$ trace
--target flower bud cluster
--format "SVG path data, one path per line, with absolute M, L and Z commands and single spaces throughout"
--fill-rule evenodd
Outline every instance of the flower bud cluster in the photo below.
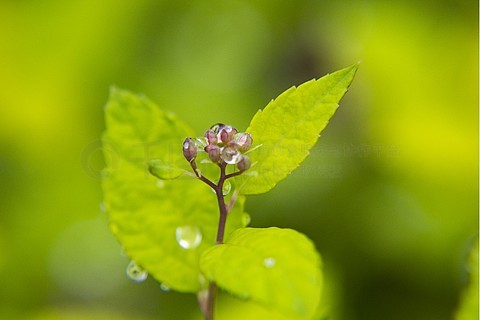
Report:
M 205 132 L 205 137 L 208 144 L 204 149 L 208 154 L 211 161 L 215 163 L 223 162 L 227 164 L 236 164 L 238 169 L 241 171 L 247 170 L 251 164 L 249 157 L 242 153 L 246 152 L 251 147 L 253 140 L 250 134 L 238 131 L 230 125 L 217 124 Z
M 206 142 L 205 151 L 212 162 L 218 164 L 234 164 L 237 166 L 238 170 L 242 172 L 250 168 L 251 164 L 249 157 L 244 154 L 252 145 L 253 140 L 250 134 L 238 131 L 230 125 L 220 124 L 216 124 L 206 131 L 204 135 Z M 186 159 L 190 162 L 194 160 L 197 154 L 198 147 L 194 139 L 188 137 L 183 144 L 183 152 Z

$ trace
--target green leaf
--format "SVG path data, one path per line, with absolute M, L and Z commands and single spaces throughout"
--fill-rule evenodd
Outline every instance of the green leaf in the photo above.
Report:
M 199 268 L 199 260 L 201 253 L 215 243 L 218 220 L 218 211 L 214 193 L 205 185 L 196 179 L 159 180 L 148 172 L 150 163 L 160 163 L 165 167 L 177 168 L 183 170 L 191 170 L 182 153 L 183 140 L 188 136 L 194 136 L 191 129 L 176 118 L 173 114 L 164 112 L 150 100 L 119 89 L 112 89 L 108 103 L 105 109 L 106 123 L 106 130 L 103 137 L 105 158 L 107 164 L 102 184 L 104 194 L 105 208 L 109 216 L 111 230 L 122 245 L 126 253 L 138 264 L 147 270 L 154 278 L 175 290 L 186 292 L 198 292 L 204 285 Z M 243 197 L 239 197 L 235 208 L 230 212 L 227 227 L 226 236 L 235 229 L 244 226 Z
M 158 178 L 162 180 L 171 180 L 176 179 L 182 175 L 185 171 L 169 163 L 166 163 L 157 159 L 148 161 L 148 169 L 151 174 Z
M 308 81 L 297 88 L 293 87 L 287 90 L 266 106 L 264 110 L 259 110 L 252 120 L 249 127 L 246 131 L 252 135 L 254 142 L 253 151 L 249 153 L 253 165 L 245 175 L 237 178 L 238 185 L 242 185 L 242 194 L 257 194 L 264 193 L 270 190 L 280 181 L 290 174 L 308 155 L 310 150 L 316 142 L 321 132 L 335 112 L 341 99 L 347 90 L 356 72 L 358 65 L 354 65 L 325 76 L 317 80 Z
M 277 310 L 287 315 L 291 319 L 311 319 L 314 315 L 320 300 L 320 296 L 322 285 L 321 262 L 312 242 L 304 235 L 294 230 L 289 229 L 269 228 L 264 229 L 244 228 L 235 231 L 225 244 L 215 246 L 205 251 L 201 258 L 201 268 L 208 279 L 216 282 L 219 286 L 236 295 L 243 298 L 249 298 L 266 306 Z
M 455 316 L 455 320 L 460 320 L 479 319 L 479 243 L 477 238 L 474 244 L 471 249 L 468 261 L 468 269 L 470 278 L 468 286 L 464 290 L 461 296 L 460 304 Z

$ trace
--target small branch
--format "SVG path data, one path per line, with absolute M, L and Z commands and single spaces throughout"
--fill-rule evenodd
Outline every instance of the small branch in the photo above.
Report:
M 239 175 L 243 173 L 243 171 L 237 171 L 230 174 L 228 174 L 225 176 L 225 180 L 226 180 Z
M 208 185 L 213 189 L 215 190 L 218 187 L 213 182 L 199 173 L 195 160 L 196 159 L 191 159 L 193 160 L 189 162 L 197 178 Z

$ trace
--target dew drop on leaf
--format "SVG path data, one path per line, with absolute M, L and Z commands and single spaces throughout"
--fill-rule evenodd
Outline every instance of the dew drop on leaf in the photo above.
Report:
M 229 194 L 231 190 L 232 186 L 230 182 L 230 180 L 229 182 L 228 180 L 224 182 L 222 190 L 223 195 L 225 196 Z
M 187 249 L 193 249 L 197 248 L 200 244 L 202 240 L 202 235 L 198 227 L 188 225 L 176 227 L 176 239 L 178 243 L 182 248 Z
M 275 258 L 272 257 L 268 257 L 264 259 L 264 263 L 265 267 L 270 268 L 274 267 L 276 263 L 276 262 Z
M 244 213 L 242 216 L 242 222 L 244 226 L 248 226 L 250 223 L 251 222 L 251 218 L 249 214 L 248 213 Z
M 148 276 L 148 272 L 140 266 L 134 261 L 131 261 L 128 265 L 126 269 L 126 273 L 128 277 L 132 280 L 136 282 L 142 282 L 146 280 Z
M 162 180 L 158 179 L 156 183 L 156 186 L 159 188 L 164 188 L 165 184 L 164 180 Z
M 169 292 L 171 289 L 169 286 L 163 283 L 160 284 L 160 289 L 165 292 Z

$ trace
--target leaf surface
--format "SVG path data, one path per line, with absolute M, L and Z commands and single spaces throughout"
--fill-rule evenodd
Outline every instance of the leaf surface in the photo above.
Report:
M 157 280 L 177 291 L 190 292 L 198 292 L 205 284 L 200 275 L 199 260 L 201 253 L 215 243 L 218 210 L 214 193 L 205 185 L 194 178 L 188 179 L 161 180 L 150 174 L 149 170 L 153 171 L 162 178 L 175 179 L 176 170 L 191 171 L 182 153 L 182 145 L 185 137 L 194 136 L 191 129 L 170 113 L 165 112 L 147 98 L 120 89 L 112 89 L 105 111 L 106 121 L 106 130 L 103 137 L 105 159 L 107 164 L 102 184 L 106 211 L 109 217 L 111 230 L 122 245 L 129 257 L 144 268 Z M 239 197 L 235 207 L 229 215 L 226 236 L 233 230 L 244 226 L 243 197 Z M 195 244 L 187 249 L 189 241 Z
M 469 282 L 468 286 L 464 290 L 460 298 L 460 304 L 456 312 L 455 320 L 460 320 L 479 319 L 479 243 L 477 238 L 475 243 L 472 247 L 470 251 L 470 255 L 468 260 Z
M 236 230 L 225 244 L 215 246 L 205 251 L 201 258 L 201 268 L 208 279 L 216 282 L 219 286 L 240 297 L 247 298 L 284 313 L 290 319 L 312 319 L 319 304 L 322 285 L 321 260 L 312 243 L 306 236 L 292 229 L 282 229 L 273 227 L 264 229 L 246 228 Z
M 320 134 L 337 109 L 340 100 L 347 90 L 356 72 L 358 65 L 354 65 L 317 79 L 309 81 L 297 87 L 292 87 L 270 102 L 264 109 L 257 112 L 246 131 L 252 135 L 254 142 L 253 151 L 248 153 L 253 164 L 248 173 L 237 178 L 242 194 L 257 194 L 264 193 L 270 190 L 280 181 L 290 174 L 308 155 L 310 150 L 318 139 Z

